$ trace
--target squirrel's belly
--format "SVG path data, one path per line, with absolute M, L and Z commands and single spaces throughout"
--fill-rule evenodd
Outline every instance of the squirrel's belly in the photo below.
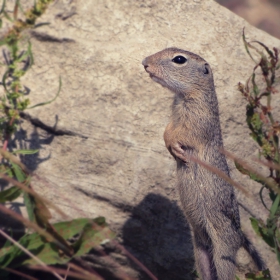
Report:
M 178 192 L 179 190 L 179 195 L 181 202 L 182 207 L 188 221 L 191 225 L 196 227 L 198 225 L 202 226 L 205 224 L 206 210 L 205 199 L 203 195 L 200 191 L 201 190 L 195 190 L 194 185 L 192 184 L 188 184 L 186 180 L 185 182 L 178 182 L 177 186 Z
M 194 226 L 203 226 L 207 222 L 205 219 L 209 214 L 210 209 L 215 212 L 219 213 L 225 211 L 225 205 L 230 205 L 236 200 L 232 201 L 232 196 L 233 192 L 231 186 L 224 186 L 229 190 L 221 192 L 220 188 L 214 184 L 213 180 L 209 178 L 204 177 L 200 176 L 195 178 L 194 173 L 188 173 L 184 172 L 184 176 L 178 176 L 179 180 L 177 182 L 177 188 L 181 202 L 182 207 L 188 221 Z M 221 198 L 221 193 L 224 195 Z

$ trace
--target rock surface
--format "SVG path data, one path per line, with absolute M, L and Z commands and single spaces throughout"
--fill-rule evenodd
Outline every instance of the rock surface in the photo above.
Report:
M 42 178 L 34 183 L 36 190 L 62 208 L 71 218 L 105 216 L 112 229 L 118 233 L 120 242 L 155 274 L 160 280 L 183 279 L 194 279 L 193 268 L 193 255 L 189 229 L 183 216 L 174 186 L 175 164 L 165 147 L 162 135 L 169 118 L 172 93 L 151 81 L 141 64 L 143 58 L 167 47 L 174 46 L 194 52 L 206 59 L 213 69 L 221 114 L 221 122 L 226 149 L 245 158 L 256 154 L 256 147 L 250 138 L 245 123 L 245 112 L 244 103 L 237 89 L 237 82 L 245 82 L 251 73 L 254 65 L 245 51 L 241 36 L 244 25 L 248 39 L 261 41 L 271 47 L 280 47 L 280 41 L 253 27 L 240 18 L 211 0 L 161 0 L 143 0 L 139 1 L 113 0 L 95 1 L 57 0 L 39 20 L 50 23 L 31 32 L 35 64 L 25 77 L 24 84 L 31 90 L 30 95 L 33 104 L 51 99 L 58 89 L 58 80 L 61 75 L 63 86 L 59 98 L 52 104 L 30 110 L 29 114 L 58 129 L 75 132 L 80 136 L 53 136 L 25 121 L 21 124 L 22 132 L 18 135 L 19 145 L 41 149 L 39 156 L 30 156 L 26 164 Z M 241 208 L 242 224 L 245 232 L 261 251 L 274 275 L 280 274 L 276 258 L 261 240 L 256 237 L 250 226 L 248 213 Z M 238 200 L 257 217 L 265 217 L 265 211 L 237 191 Z M 232 177 L 247 186 L 257 199 L 259 188 L 233 169 Z M 249 266 L 249 259 L 243 259 L 244 270 Z M 143 272 L 140 279 L 150 279 Z M 54 220 L 62 219 L 54 213 Z

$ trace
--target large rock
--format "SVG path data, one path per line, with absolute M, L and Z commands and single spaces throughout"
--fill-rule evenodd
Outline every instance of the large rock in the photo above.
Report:
M 174 46 L 194 52 L 207 60 L 212 67 L 220 106 L 223 135 L 226 148 L 238 155 L 248 157 L 256 152 L 256 147 L 249 137 L 245 121 L 244 101 L 237 89 L 238 81 L 245 82 L 251 73 L 254 65 L 244 50 L 241 34 L 245 25 L 248 38 L 263 42 L 271 47 L 280 47 L 280 41 L 253 27 L 240 18 L 211 0 L 167 0 L 127 1 L 123 0 L 85 1 L 74 1 L 60 0 L 51 5 L 39 21 L 51 23 L 31 32 L 35 64 L 25 77 L 24 84 L 31 89 L 30 96 L 33 104 L 51 99 L 57 91 L 59 76 L 62 77 L 63 86 L 59 98 L 51 104 L 28 111 L 30 115 L 55 128 L 75 132 L 78 136 L 56 136 L 49 134 L 26 121 L 22 122 L 22 130 L 27 132 L 25 138 L 19 139 L 19 144 L 40 149 L 39 157 L 31 156 L 26 164 L 42 178 L 33 183 L 38 192 L 51 200 L 68 214 L 69 218 L 105 216 L 112 229 L 116 231 L 121 242 L 160 279 L 193 279 L 193 255 L 189 229 L 183 216 L 175 188 L 175 164 L 165 147 L 162 135 L 169 118 L 172 93 L 151 81 L 141 64 L 143 58 L 167 47 Z M 276 257 L 252 231 L 246 211 L 242 210 L 242 227 L 260 250 L 276 276 L 278 272 Z M 237 191 L 238 199 L 257 217 L 265 217 L 263 210 Z M 257 198 L 259 188 L 233 170 L 233 177 L 246 184 Z M 245 270 L 250 261 L 243 259 Z M 62 219 L 54 213 L 54 220 Z M 142 279 L 149 279 L 142 273 Z

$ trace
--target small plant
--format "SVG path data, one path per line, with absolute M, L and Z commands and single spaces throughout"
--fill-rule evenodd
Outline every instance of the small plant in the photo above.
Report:
M 235 160 L 236 167 L 242 173 L 247 175 L 253 180 L 261 184 L 262 186 L 259 193 L 262 202 L 264 206 L 268 211 L 268 216 L 266 221 L 259 219 L 251 218 L 251 223 L 254 230 L 271 248 L 276 256 L 280 264 L 280 162 L 279 143 L 280 123 L 274 118 L 272 100 L 274 95 L 278 93 L 275 87 L 280 81 L 279 68 L 280 68 L 279 57 L 279 50 L 275 48 L 271 50 L 264 44 L 258 41 L 248 42 L 243 31 L 243 39 L 246 50 L 251 58 L 256 64 L 250 77 L 245 84 L 239 83 L 238 87 L 240 92 L 247 102 L 246 109 L 246 122 L 251 132 L 250 135 L 259 147 L 259 163 L 267 167 L 268 173 L 268 177 L 263 176 L 253 171 L 240 160 Z M 251 274 L 247 274 L 247 279 L 271 279 L 268 273 L 255 275 Z M 271 201 L 271 205 L 264 204 L 263 192 L 264 188 L 268 190 L 269 196 Z M 260 58 L 256 60 L 251 53 L 252 49 Z M 257 48 L 258 44 L 261 49 Z
M 266 269 L 266 270 L 255 273 L 248 273 L 245 275 L 246 279 L 251 280 L 270 280 L 272 279 L 270 274 L 269 269 Z
M 88 219 L 84 218 L 53 224 L 49 222 L 51 215 L 48 207 L 52 207 L 59 213 L 67 217 L 63 212 L 50 202 L 37 194 L 32 186 L 32 174 L 21 161 L 22 157 L 31 154 L 38 153 L 38 150 L 14 150 L 10 143 L 13 139 L 18 129 L 20 119 L 24 111 L 38 106 L 42 106 L 54 101 L 58 97 L 61 87 L 61 80 L 59 80 L 59 90 L 52 100 L 31 106 L 26 87 L 22 84 L 21 79 L 33 64 L 32 46 L 27 37 L 23 35 L 23 30 L 35 28 L 44 24 L 36 25 L 36 21 L 44 12 L 48 6 L 54 0 L 41 0 L 35 1 L 32 7 L 24 12 L 19 0 L 15 2 L 12 16 L 6 10 L 6 1 L 4 0 L 0 12 L 0 29 L 4 21 L 9 21 L 12 25 L 0 42 L 3 49 L 5 63 L 1 64 L 2 69 L 5 68 L 1 84 L 3 90 L 0 96 L 0 132 L 3 145 L 0 149 L 0 177 L 7 181 L 7 187 L 0 192 L 0 203 L 12 201 L 22 195 L 27 210 L 29 221 L 0 204 L 0 210 L 23 223 L 30 231 L 17 241 L 0 229 L 0 234 L 8 240 L 0 251 L 0 279 L 7 279 L 9 273 L 18 273 L 15 269 L 27 265 L 32 266 L 40 264 L 40 269 L 44 269 L 52 273 L 59 279 L 63 279 L 59 274 L 69 275 L 81 279 L 100 279 L 100 277 L 73 265 L 71 271 L 62 270 L 58 274 L 55 269 L 46 266 L 52 264 L 67 264 L 70 268 L 70 261 L 88 252 L 91 248 L 113 239 L 115 235 L 108 227 L 104 218 Z M 76 235 L 76 241 L 70 244 L 68 240 Z M 22 19 L 18 18 L 20 13 Z

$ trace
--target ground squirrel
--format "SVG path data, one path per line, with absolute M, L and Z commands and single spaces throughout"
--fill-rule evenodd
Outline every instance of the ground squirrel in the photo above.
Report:
M 153 80 L 172 91 L 174 95 L 171 120 L 164 133 L 164 139 L 168 150 L 177 162 L 177 185 L 183 209 L 191 228 L 196 267 L 200 278 L 204 280 L 233 280 L 236 268 L 236 255 L 239 248 L 243 246 L 251 256 L 259 270 L 266 269 L 265 264 L 254 247 L 241 230 L 238 206 L 233 187 L 221 178 L 192 161 L 188 159 L 190 155 L 218 168 L 229 176 L 229 169 L 224 155 L 221 151 L 223 145 L 219 117 L 219 111 L 212 72 L 208 63 L 199 56 L 190 52 L 175 48 L 168 48 L 144 59 L 142 63 L 145 69 Z

